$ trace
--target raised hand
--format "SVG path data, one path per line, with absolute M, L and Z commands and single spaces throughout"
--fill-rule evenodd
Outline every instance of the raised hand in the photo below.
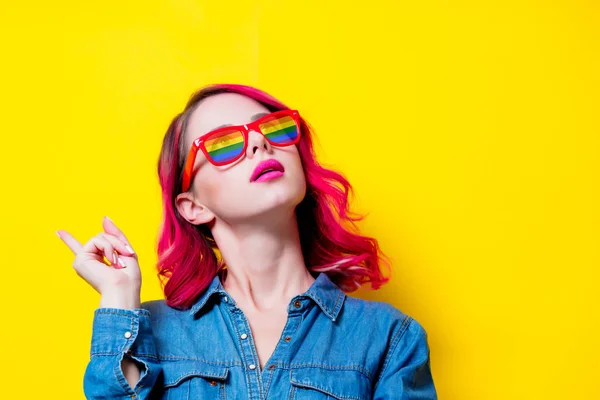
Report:
M 104 231 L 91 238 L 88 242 L 83 245 L 69 233 L 64 230 L 58 230 L 57 234 L 75 255 L 73 266 L 77 274 L 102 295 L 100 306 L 105 307 L 132 309 L 140 307 L 141 275 L 137 254 L 131 247 L 125 235 L 108 217 L 104 217 L 102 222 Z

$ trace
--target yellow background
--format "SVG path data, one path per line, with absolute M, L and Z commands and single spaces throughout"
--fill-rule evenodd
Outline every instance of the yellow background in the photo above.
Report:
M 369 1 L 365 2 L 289 1 L 120 1 L 97 2 L 4 2 L 0 10 L 0 76 L 3 143 L 0 160 L 2 175 L 2 326 L 0 330 L 2 398 L 82 399 L 82 376 L 89 357 L 92 315 L 100 296 L 72 270 L 72 254 L 54 232 L 64 228 L 83 242 L 101 231 L 101 216 L 108 215 L 123 229 L 140 255 L 144 281 L 142 301 L 162 297 L 154 270 L 156 234 L 162 211 L 155 166 L 166 126 L 194 89 L 214 81 L 256 85 L 301 111 L 317 130 L 320 160 L 344 173 L 356 189 L 355 209 L 370 214 L 361 225 L 365 234 L 376 236 L 395 264 L 391 283 L 375 293 L 362 289 L 351 296 L 390 302 L 422 323 L 429 335 L 432 371 L 440 399 L 459 400 L 502 399 L 586 399 L 599 398 L 600 260 L 600 122 L 600 7 L 596 1 Z

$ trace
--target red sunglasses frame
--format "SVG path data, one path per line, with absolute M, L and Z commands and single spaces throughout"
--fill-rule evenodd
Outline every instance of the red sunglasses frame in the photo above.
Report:
M 262 134 L 271 145 L 279 147 L 284 147 L 292 145 L 299 142 L 301 134 L 300 116 L 298 110 L 281 110 L 266 115 L 256 120 L 246 124 L 229 126 L 216 129 L 205 134 L 195 139 L 188 154 L 183 174 L 182 192 L 187 191 L 191 184 L 193 169 L 198 150 L 202 150 L 208 161 L 217 166 L 221 166 L 233 163 L 243 157 L 246 152 L 248 144 L 248 132 L 252 130 Z M 239 156 L 226 162 L 215 162 L 209 155 L 204 142 L 211 139 L 210 138 L 225 131 L 231 131 L 236 129 L 241 131 L 244 141 L 244 146 Z M 281 116 L 290 116 L 295 122 L 298 129 L 298 133 L 297 137 L 293 142 L 284 144 L 276 143 L 268 139 L 264 134 L 260 128 L 260 124 L 267 119 Z

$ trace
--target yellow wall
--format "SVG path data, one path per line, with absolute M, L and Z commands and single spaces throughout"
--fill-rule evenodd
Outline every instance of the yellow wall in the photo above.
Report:
M 322 161 L 344 172 L 357 189 L 356 209 L 370 214 L 361 226 L 366 234 L 374 235 L 394 261 L 393 281 L 377 293 L 361 290 L 352 296 L 391 302 L 421 322 L 429 333 L 434 378 L 441 399 L 590 399 L 598 395 L 600 239 L 599 186 L 600 7 L 596 1 L 370 1 L 352 7 L 350 2 L 304 1 L 122 1 L 86 2 L 4 2 L 0 11 L 0 71 L 3 142 L 0 160 L 2 175 L 2 326 L 0 330 L 2 398 L 83 399 L 82 378 L 89 355 L 92 315 L 100 297 L 71 269 L 73 255 L 53 232 L 65 228 L 83 242 L 102 230 L 101 217 L 107 214 L 125 231 L 140 254 L 144 280 L 142 301 L 161 297 L 154 269 L 154 245 L 161 211 L 155 164 L 169 119 L 182 108 L 192 90 L 211 82 L 247 83 L 265 89 L 302 112 L 318 131 Z

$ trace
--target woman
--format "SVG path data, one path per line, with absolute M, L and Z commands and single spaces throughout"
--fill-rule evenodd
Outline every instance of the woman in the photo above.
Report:
M 321 167 L 314 158 L 310 127 L 299 113 L 258 89 L 239 85 L 212 85 L 194 93 L 181 113 L 173 119 L 164 138 L 158 168 L 163 197 L 164 217 L 158 241 L 158 274 L 164 287 L 165 299 L 140 303 L 141 279 L 137 256 L 123 233 L 108 218 L 103 220 L 104 231 L 82 245 L 65 231 L 57 232 L 76 255 L 74 265 L 76 272 L 102 294 L 100 306 L 94 314 L 90 361 L 84 374 L 84 393 L 90 399 L 437 399 L 431 374 L 427 333 L 417 321 L 387 303 L 356 299 L 345 295 L 366 283 L 377 289 L 389 279 L 382 276 L 379 265 L 389 266 L 374 239 L 359 235 L 347 205 L 351 187 L 341 174 Z

